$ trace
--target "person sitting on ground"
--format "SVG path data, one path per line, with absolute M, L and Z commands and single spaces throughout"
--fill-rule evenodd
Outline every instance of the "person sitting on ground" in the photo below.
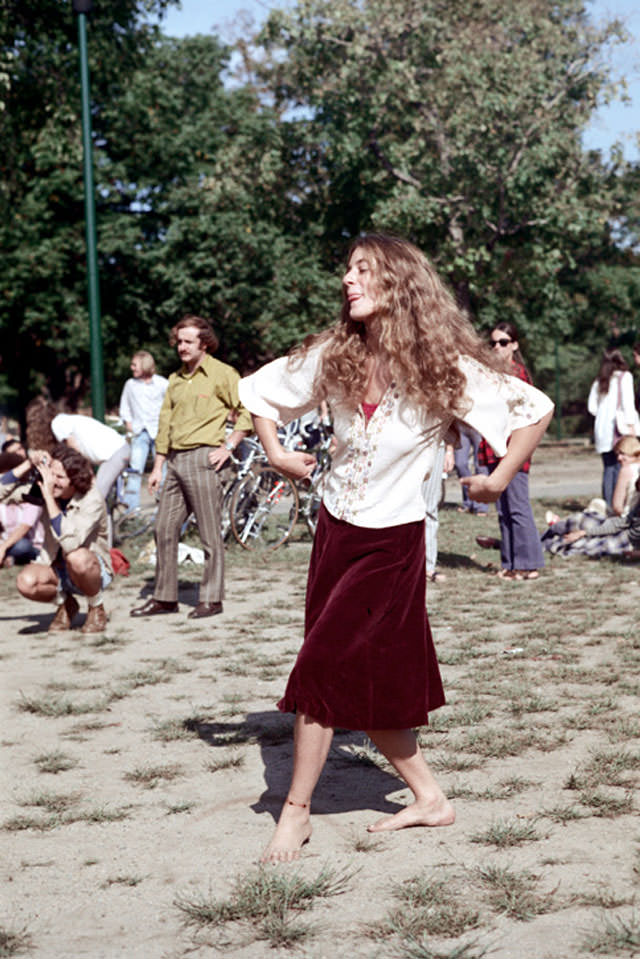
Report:
M 607 517 L 602 508 L 605 502 L 601 500 L 593 501 L 585 511 L 572 514 L 564 519 L 549 515 L 550 524 L 541 537 L 543 547 L 551 553 L 567 556 L 580 554 L 595 558 L 606 555 L 623 555 L 633 548 L 630 532 L 640 501 L 638 486 L 640 482 L 640 439 L 626 435 L 617 441 L 614 448 L 620 467 L 612 499 L 613 515 Z
M 15 436 L 9 436 L 2 444 L 0 451 L 3 454 L 8 453 L 20 455 L 21 459 L 26 458 L 26 450 L 21 440 Z
M 0 567 L 10 567 L 15 564 L 23 565 L 36 559 L 44 540 L 44 530 L 40 520 L 42 508 L 32 503 L 10 503 L 0 502 Z M 26 460 L 26 455 L 10 452 L 1 452 L 0 457 L 0 475 L 5 474 Z
M 22 568 L 17 578 L 17 588 L 22 595 L 37 602 L 53 602 L 58 609 L 49 627 L 49 634 L 69 630 L 79 607 L 73 593 L 87 597 L 88 611 L 82 633 L 100 633 L 106 628 L 107 618 L 103 603 L 103 593 L 113 576 L 107 539 L 107 518 L 104 500 L 96 485 L 91 464 L 84 456 L 64 444 L 53 447 L 51 456 L 39 450 L 31 452 L 30 458 L 0 477 L 0 500 L 18 502 L 29 496 L 32 483 L 31 467 L 36 466 L 40 477 L 37 481 L 43 500 L 42 517 L 44 528 L 44 545 L 36 561 Z

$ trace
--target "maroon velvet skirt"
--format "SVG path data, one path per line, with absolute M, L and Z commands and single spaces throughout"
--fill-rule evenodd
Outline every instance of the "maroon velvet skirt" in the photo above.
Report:
M 356 730 L 405 729 L 426 724 L 428 713 L 446 702 L 425 607 L 425 556 L 424 521 L 380 529 L 365 529 L 334 518 L 322 506 L 312 552 L 306 598 L 305 638 L 278 709 L 285 712 L 301 712 L 324 725 Z

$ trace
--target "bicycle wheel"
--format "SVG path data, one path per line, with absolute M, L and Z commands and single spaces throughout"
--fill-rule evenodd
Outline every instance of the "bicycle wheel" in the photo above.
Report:
M 116 543 L 141 535 L 152 529 L 154 524 L 156 511 L 155 507 L 152 509 L 139 507 L 135 509 L 126 511 L 114 522 L 114 539 Z
M 235 480 L 227 486 L 224 492 L 221 508 L 221 527 L 223 542 L 227 541 L 231 534 L 231 505 L 237 484 Z
M 287 540 L 295 524 L 298 513 L 298 497 L 296 489 L 291 480 L 269 467 L 263 467 L 255 473 L 248 474 L 236 487 L 232 498 L 230 510 L 232 531 L 235 538 L 244 548 L 251 550 L 273 550 Z

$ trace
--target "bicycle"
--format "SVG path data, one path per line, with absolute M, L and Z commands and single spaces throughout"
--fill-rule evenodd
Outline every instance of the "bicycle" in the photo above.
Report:
M 246 549 L 274 550 L 289 539 L 299 515 L 303 517 L 311 536 L 315 534 L 324 481 L 330 462 L 329 448 L 331 443 L 331 434 L 323 429 L 320 445 L 314 451 L 318 459 L 310 479 L 295 483 L 269 466 L 264 466 L 257 471 L 249 474 L 236 486 L 230 505 L 231 527 L 235 539 Z
M 236 487 L 230 504 L 231 529 L 236 541 L 246 549 L 271 550 L 275 549 L 288 539 L 297 519 L 298 511 L 298 493 L 292 481 L 269 466 L 262 466 L 256 471 L 248 474 Z
M 110 489 L 106 499 L 109 546 L 117 545 L 128 539 L 138 537 L 153 528 L 157 511 L 157 503 L 131 509 L 124 503 L 122 498 L 125 491 L 128 477 L 136 471 L 125 468 Z

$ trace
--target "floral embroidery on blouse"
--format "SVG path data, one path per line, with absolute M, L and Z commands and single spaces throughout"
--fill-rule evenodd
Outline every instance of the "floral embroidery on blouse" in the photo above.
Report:
M 395 402 L 399 396 L 392 382 L 368 422 L 361 407 L 354 412 L 347 435 L 346 479 L 342 491 L 335 504 L 337 518 L 353 523 L 358 506 L 364 499 L 376 456 L 381 433 L 394 408 Z

